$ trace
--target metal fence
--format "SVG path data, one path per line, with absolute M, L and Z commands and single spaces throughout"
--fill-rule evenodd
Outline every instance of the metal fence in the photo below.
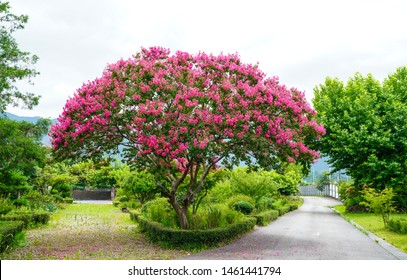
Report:
M 300 186 L 299 189 L 299 193 L 297 194 L 304 196 L 328 196 L 333 197 L 337 199 L 339 199 L 338 189 L 337 185 L 331 184 L 330 185 L 326 185 L 324 190 L 322 191 L 318 190 L 316 186 Z

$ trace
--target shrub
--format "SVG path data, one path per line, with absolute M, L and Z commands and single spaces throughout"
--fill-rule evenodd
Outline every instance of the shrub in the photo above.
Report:
M 19 208 L 24 206 L 28 206 L 29 205 L 29 201 L 27 199 L 23 198 L 18 198 L 20 199 L 16 199 L 12 201 L 12 203 L 15 207 Z
M 6 214 L 12 210 L 13 209 L 11 205 L 9 204 L 7 200 L 0 200 L 0 215 L 2 215 Z
M 278 210 L 280 216 L 281 216 L 289 212 L 290 210 L 290 205 L 287 205 L 280 207 Z
M 55 204 L 51 203 L 47 203 L 43 205 L 43 209 L 46 211 L 51 212 L 55 212 L 58 208 Z
M 126 196 L 122 196 L 118 198 L 118 201 L 121 202 L 128 202 L 129 200 L 130 199 Z
M 5 221 L 22 221 L 25 227 L 32 226 L 30 225 L 44 224 L 48 223 L 50 219 L 50 213 L 44 212 L 11 212 L 7 214 L 0 217 L 0 220 Z
M 236 202 L 240 201 L 244 201 L 249 203 L 253 205 L 255 205 L 255 200 L 251 197 L 246 195 L 240 194 L 236 195 L 235 195 L 229 198 L 226 202 L 227 205 L 232 208 L 233 204 Z
M 270 197 L 263 197 L 259 199 L 259 200 L 256 204 L 256 208 L 258 212 L 261 212 L 266 211 L 272 209 L 274 202 L 275 204 L 275 199 L 274 199 Z
M 209 191 L 209 199 L 211 202 L 218 203 L 225 201 L 232 196 L 232 192 L 230 180 L 226 180 L 218 182 L 217 182 L 214 187 L 214 188 Z
M 55 203 L 63 203 L 64 201 L 64 199 L 61 195 L 57 194 L 53 194 L 52 196 L 53 198 Z
M 232 208 L 246 215 L 250 214 L 253 211 L 254 207 L 252 204 L 246 201 L 236 201 L 232 206 Z
M 389 220 L 387 225 L 390 230 L 395 232 L 403 234 L 407 234 L 407 219 L 405 218 L 402 218 L 398 219 L 391 219 Z
M 187 216 L 189 222 L 190 230 L 203 230 L 208 229 L 208 225 L 207 212 L 205 212 L 205 213 L 201 211 L 194 214 L 192 214 L 189 212 Z
M 269 224 L 272 220 L 276 220 L 279 216 L 279 211 L 275 210 L 267 210 L 269 211 L 262 212 L 252 216 L 255 217 L 257 222 L 256 221 L 257 225 L 265 226 Z
M 167 198 L 157 198 L 144 204 L 142 211 L 147 218 L 151 220 L 156 222 L 161 223 L 166 226 L 175 228 L 178 227 L 178 219 L 175 211 L 168 202 Z
M 52 197 L 50 196 L 46 196 L 39 192 L 39 191 L 32 190 L 22 197 L 29 201 L 29 207 L 31 210 L 42 209 L 46 204 L 50 204 L 52 200 Z
M 350 213 L 353 212 L 366 212 L 368 211 L 367 207 L 360 204 L 360 203 L 364 201 L 364 198 L 362 193 L 362 189 L 361 187 L 357 187 L 348 183 L 344 182 L 339 185 L 338 193 L 339 191 L 339 198 L 343 201 L 346 208 L 346 212 Z
M 207 217 L 207 222 L 208 228 L 212 228 L 219 227 L 223 224 L 222 221 L 222 211 L 219 206 L 220 205 L 216 205 L 212 207 L 210 207 L 208 208 Z
M 303 199 L 299 197 L 293 196 L 289 196 L 291 197 L 287 197 L 287 205 L 289 205 L 290 209 L 289 211 L 293 211 L 299 208 L 303 203 Z
M 23 229 L 24 223 L 21 221 L 0 221 L 0 252 L 2 252 L 6 250 L 13 242 L 16 235 L 20 233 Z
M 272 209 L 277 210 L 286 205 L 287 201 L 285 198 L 278 198 L 280 199 L 276 199 L 272 205 Z
M 363 190 L 363 195 L 365 200 L 359 204 L 366 206 L 371 210 L 377 213 L 381 214 L 385 227 L 390 219 L 390 214 L 396 210 L 393 204 L 393 200 L 394 194 L 392 188 L 385 188 L 380 192 L 370 188 Z
M 256 223 L 256 218 L 246 218 L 238 222 L 225 227 L 217 228 L 206 230 L 187 230 L 168 228 L 157 222 L 150 221 L 139 214 L 137 220 L 141 228 L 146 234 L 149 239 L 155 242 L 164 242 L 171 246 L 182 247 L 191 246 L 214 245 L 232 239 L 239 235 L 251 231 Z
M 260 170 L 256 172 L 242 167 L 238 167 L 231 172 L 230 179 L 232 190 L 236 193 L 243 194 L 251 197 L 257 200 L 264 196 L 271 194 L 272 195 L 277 194 L 278 185 L 274 178 L 270 172 L 265 172 Z M 252 203 L 253 205 L 256 203 Z
M 72 204 L 74 200 L 72 199 L 74 198 L 64 198 L 63 202 L 68 204 Z

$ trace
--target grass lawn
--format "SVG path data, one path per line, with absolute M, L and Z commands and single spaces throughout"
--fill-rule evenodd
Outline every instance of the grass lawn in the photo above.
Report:
M 165 259 L 175 259 L 187 254 L 189 252 L 169 249 L 164 249 L 150 242 L 141 234 L 137 228 L 137 224 L 131 221 L 129 214 L 123 213 L 117 208 L 111 205 L 89 204 L 70 204 L 65 208 L 52 215 L 49 224 L 38 228 L 30 229 L 26 231 L 26 239 L 23 246 L 10 250 L 0 254 L 0 259 L 48 260 L 55 259 L 105 260 L 142 260 Z
M 407 253 L 407 234 L 401 234 L 393 232 L 388 229 L 384 227 L 383 221 L 381 215 L 369 213 L 345 213 L 345 206 L 339 205 L 334 208 L 339 211 L 345 218 L 350 219 L 362 226 L 379 237 L 385 240 L 396 247 L 403 251 Z M 398 218 L 402 217 L 407 218 L 407 214 L 392 214 L 390 218 Z

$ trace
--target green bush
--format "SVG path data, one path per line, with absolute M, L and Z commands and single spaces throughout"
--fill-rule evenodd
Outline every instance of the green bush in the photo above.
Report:
M 287 205 L 289 205 L 290 209 L 289 211 L 293 211 L 299 208 L 303 203 L 303 199 L 299 197 L 291 196 L 287 198 Z
M 290 210 L 290 205 L 287 205 L 280 207 L 278 210 L 280 216 L 281 216 L 289 212 Z
M 23 198 L 18 198 L 20 199 L 16 199 L 12 201 L 12 203 L 15 207 L 19 208 L 24 206 L 28 206 L 29 205 L 29 201 L 27 199 Z
M 24 194 L 24 198 L 28 200 L 30 202 L 29 204 L 29 208 L 32 210 L 41 208 L 44 204 L 49 202 L 49 201 L 46 196 L 45 196 L 38 191 L 34 190 L 30 190 L 25 196 Z
M 22 221 L 0 221 L 0 252 L 4 251 L 13 243 L 15 236 L 21 232 L 22 232 L 24 224 Z
M 407 234 L 407 219 L 405 218 L 401 218 L 397 219 L 391 219 L 389 220 L 387 225 L 390 230 L 395 232 L 403 234 Z
M 189 224 L 191 230 L 203 230 L 208 229 L 208 223 L 207 212 L 203 212 L 201 211 L 194 214 L 193 215 L 190 211 L 187 216 L 187 217 Z
M 140 216 L 140 212 L 135 210 L 131 210 L 130 212 L 129 210 L 130 219 L 133 221 L 137 221 L 138 219 L 139 214 Z
M 72 204 L 74 200 L 72 199 L 74 198 L 64 198 L 63 202 L 68 204 Z
M 246 215 L 250 214 L 253 211 L 254 207 L 252 204 L 246 201 L 236 201 L 232 206 L 233 209 L 242 213 Z
M 164 242 L 169 245 L 178 247 L 210 245 L 214 245 L 234 238 L 239 235 L 252 230 L 256 223 L 256 219 L 251 217 L 242 220 L 226 227 L 217 228 L 205 230 L 185 230 L 169 228 L 159 223 L 151 221 L 140 215 L 136 215 L 137 221 L 140 227 L 146 234 L 148 238 L 154 242 Z
M 277 195 L 278 183 L 274 179 L 273 173 L 260 170 L 256 171 L 251 171 L 247 168 L 243 167 L 236 167 L 230 174 L 230 179 L 231 187 L 234 193 L 246 195 L 255 199 L 256 201 L 263 197 L 267 195 Z M 253 205 L 256 203 L 252 203 Z
M 142 211 L 149 220 L 156 222 L 161 223 L 165 226 L 175 228 L 179 226 L 178 219 L 177 215 L 175 211 L 168 202 L 168 198 L 157 198 L 144 204 Z
M 52 196 L 53 198 L 55 203 L 63 203 L 64 201 L 64 199 L 61 195 L 57 194 L 53 194 Z
M 7 200 L 0 200 L 0 215 L 2 215 L 6 214 L 12 210 L 13 209 L 12 207 Z
M 126 196 L 122 196 L 118 198 L 118 201 L 121 202 L 128 202 L 129 200 L 130 199 Z
M 276 199 L 274 203 L 272 205 L 272 209 L 277 210 L 286 205 L 287 201 L 285 198 L 278 198 L 280 199 Z
M 269 210 L 257 214 L 252 216 L 255 217 L 257 221 L 257 225 L 265 226 L 269 224 L 271 221 L 276 220 L 279 216 L 279 211 L 275 210 Z
M 259 212 L 263 212 L 272 209 L 274 202 L 275 204 L 275 199 L 274 199 L 270 197 L 263 197 L 259 199 L 259 200 L 256 204 L 256 210 Z
M 43 205 L 43 209 L 46 211 L 51 212 L 55 212 L 58 208 L 55 204 L 51 203 L 47 203 Z
M 233 204 L 239 201 L 244 201 L 249 203 L 253 205 L 255 205 L 255 200 L 251 197 L 246 195 L 240 194 L 230 197 L 226 202 L 226 203 L 231 209 L 233 205 Z
M 238 221 L 244 218 L 243 214 L 235 210 L 230 208 L 224 204 L 216 204 L 203 209 L 195 214 L 189 212 L 187 216 L 190 225 L 190 229 L 197 230 L 203 230 L 220 227 L 225 227 Z
M 5 221 L 22 221 L 25 227 L 32 226 L 30 225 L 44 224 L 48 223 L 50 219 L 50 213 L 46 212 L 9 212 L 9 213 L 0 217 L 0 220 Z
M 351 184 L 344 182 L 339 185 L 338 193 L 339 191 L 339 198 L 344 201 L 344 205 L 346 206 L 346 211 L 347 213 L 358 212 L 368 212 L 368 210 L 366 206 L 361 205 L 361 204 L 364 200 L 363 194 L 362 191 L 362 187 L 357 187 Z

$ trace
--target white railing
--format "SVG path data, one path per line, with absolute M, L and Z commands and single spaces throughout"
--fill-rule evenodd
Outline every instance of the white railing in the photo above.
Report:
M 322 191 L 318 190 L 316 186 L 300 186 L 299 189 L 299 193 L 297 194 L 304 196 L 329 196 L 334 198 L 339 199 L 339 196 L 338 189 L 337 185 L 331 184 L 330 185 L 326 185 L 324 190 Z

